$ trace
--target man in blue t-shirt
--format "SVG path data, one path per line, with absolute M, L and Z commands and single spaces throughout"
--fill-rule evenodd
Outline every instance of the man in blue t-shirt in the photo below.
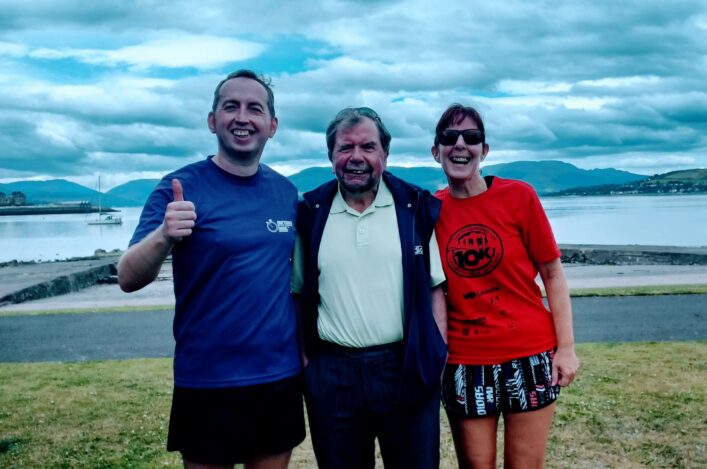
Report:
M 121 288 L 130 293 L 154 281 L 164 260 L 171 252 L 176 302 L 173 330 L 176 343 L 174 359 L 174 390 L 168 438 L 168 451 L 180 451 L 186 467 L 230 467 L 238 463 L 286 468 L 293 448 L 305 438 L 301 374 L 296 318 L 289 289 L 298 191 L 287 179 L 259 162 L 264 146 L 277 130 L 273 95 L 268 80 L 246 69 L 228 75 L 217 87 L 207 125 L 218 141 L 218 153 L 204 160 L 185 166 L 164 177 L 149 197 L 127 251 L 119 260 L 118 275 Z

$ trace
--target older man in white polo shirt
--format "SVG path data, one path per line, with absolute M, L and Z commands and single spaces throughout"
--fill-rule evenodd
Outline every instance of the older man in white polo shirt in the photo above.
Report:
M 347 108 L 338 113 L 327 129 L 327 146 L 336 178 L 303 196 L 298 213 L 299 241 L 292 290 L 300 296 L 306 353 L 309 363 L 305 370 L 305 394 L 315 455 L 320 468 L 365 468 L 374 466 L 374 446 L 377 437 L 385 467 L 434 468 L 439 466 L 439 386 L 446 355 L 446 308 L 442 287 L 444 277 L 433 230 L 439 211 L 439 201 L 424 191 L 385 172 L 391 137 L 377 113 L 369 108 Z

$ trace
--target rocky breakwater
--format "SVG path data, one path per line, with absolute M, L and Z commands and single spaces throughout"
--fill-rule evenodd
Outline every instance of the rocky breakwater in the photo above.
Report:
M 707 265 L 707 247 L 644 246 L 640 245 L 591 245 L 561 244 L 562 258 L 562 263 L 575 263 L 601 265 Z
M 0 265 L 0 305 L 12 304 L 74 292 L 101 282 L 110 282 L 116 273 L 117 256 L 95 257 L 56 262 L 30 263 L 11 262 Z

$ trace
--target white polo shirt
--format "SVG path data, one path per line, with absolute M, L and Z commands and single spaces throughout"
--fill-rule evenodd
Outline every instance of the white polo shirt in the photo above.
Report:
M 364 212 L 360 213 L 348 206 L 337 189 L 323 233 L 318 256 L 320 302 L 319 306 L 318 329 L 321 339 L 344 346 L 353 347 L 364 347 L 400 341 L 403 337 L 403 279 L 401 247 L 393 196 L 382 180 L 376 198 Z M 445 280 L 435 236 L 430 238 L 430 286 L 437 286 Z M 300 292 L 302 288 L 302 265 L 301 253 L 296 245 L 295 264 L 293 271 L 293 292 Z

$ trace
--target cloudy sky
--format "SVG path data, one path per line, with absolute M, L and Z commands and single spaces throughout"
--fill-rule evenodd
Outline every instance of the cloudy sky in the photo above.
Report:
M 280 125 L 276 137 L 268 144 L 262 161 L 287 174 L 327 162 L 323 132 L 329 120 L 344 106 L 365 106 L 377 109 L 393 135 L 389 165 L 433 165 L 429 149 L 436 120 L 450 102 L 475 105 L 485 118 L 490 146 L 489 164 L 525 160 L 563 160 L 585 169 L 611 167 L 647 174 L 707 166 L 707 1 L 655 0 L 628 1 L 598 0 L 477 2 L 466 0 L 359 1 L 125 0 L 0 0 L 0 180 L 65 178 L 92 187 L 100 173 L 105 189 L 132 179 L 156 177 L 214 152 L 217 144 L 205 125 L 215 84 L 232 69 L 251 68 L 272 77 Z

